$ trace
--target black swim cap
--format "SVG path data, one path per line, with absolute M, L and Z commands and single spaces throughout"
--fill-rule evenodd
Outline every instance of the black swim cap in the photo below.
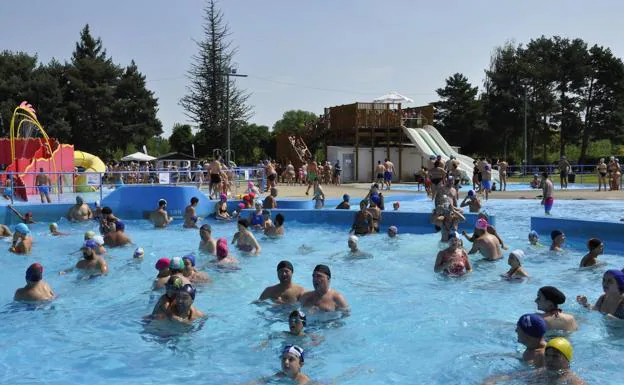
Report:
M 277 266 L 277 269 L 278 271 L 283 268 L 287 268 L 294 272 L 294 270 L 293 265 L 288 261 L 284 260 L 280 262 L 279 262 Z
M 561 231 L 557 230 L 553 230 L 551 233 L 551 239 L 553 240 L 558 236 L 564 234 Z
M 559 290 L 556 288 L 552 286 L 546 286 L 539 289 L 539 290 L 546 299 L 554 303 L 555 305 L 559 305 L 564 303 L 566 299 L 565 295 Z
M 315 267 L 314 272 L 320 272 L 326 274 L 330 279 L 331 277 L 331 272 L 329 267 L 325 265 L 321 264 L 320 264 Z

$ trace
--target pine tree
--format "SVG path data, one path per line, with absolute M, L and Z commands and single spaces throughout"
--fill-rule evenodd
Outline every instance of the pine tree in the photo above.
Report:
M 225 151 L 227 144 L 227 77 L 223 75 L 227 73 L 232 65 L 232 60 L 237 51 L 229 40 L 230 32 L 228 27 L 223 18 L 223 13 L 217 9 L 214 0 L 210 0 L 205 10 L 203 31 L 205 37 L 196 43 L 200 52 L 193 57 L 194 61 L 188 74 L 191 83 L 187 88 L 187 94 L 181 99 L 180 104 L 186 111 L 187 116 L 199 125 L 199 131 L 197 135 L 197 152 L 203 155 L 212 154 L 212 150 L 219 148 Z M 238 124 L 248 119 L 251 114 L 251 108 L 246 104 L 249 95 L 236 87 L 234 80 L 230 77 L 229 92 L 229 110 L 232 138 Z

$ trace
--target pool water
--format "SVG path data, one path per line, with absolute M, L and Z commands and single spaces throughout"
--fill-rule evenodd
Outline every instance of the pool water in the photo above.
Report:
M 403 234 L 391 241 L 384 234 L 361 238 L 360 248 L 374 255 L 369 259 L 354 259 L 347 257 L 347 230 L 349 226 L 303 225 L 286 221 L 287 237 L 275 241 L 259 237 L 263 250 L 259 257 L 250 257 L 231 252 L 240 259 L 240 271 L 208 271 L 214 283 L 199 287 L 195 305 L 209 316 L 187 333 L 157 331 L 145 325 L 140 318 L 150 313 L 159 295 L 151 290 L 156 259 L 196 252 L 199 238 L 196 230 L 182 229 L 179 221 L 166 230 L 154 230 L 147 221 L 126 221 L 126 228 L 133 241 L 147 251 L 144 261 L 134 262 L 131 257 L 135 246 L 108 250 L 109 275 L 105 277 L 81 281 L 76 273 L 59 277 L 58 271 L 73 266 L 79 257 L 68 254 L 80 247 L 83 233 L 96 225 L 59 222 L 60 230 L 73 233 L 66 237 L 48 237 L 46 224 L 32 225 L 36 243 L 30 256 L 16 256 L 8 253 L 8 240 L 0 249 L 6 274 L 0 290 L 1 316 L 0 382 L 8 384 L 48 383 L 133 384 L 155 383 L 214 384 L 239 384 L 279 371 L 279 352 L 285 341 L 279 332 L 288 330 L 287 315 L 291 309 L 252 303 L 266 286 L 277 283 L 275 267 L 280 260 L 289 259 L 295 267 L 294 281 L 312 289 L 311 274 L 315 264 L 324 263 L 332 268 L 332 287 L 344 293 L 353 311 L 345 318 L 308 315 L 308 332 L 323 339 L 316 346 L 307 339 L 301 342 L 306 350 L 305 373 L 321 383 L 354 384 L 476 384 L 488 375 L 524 369 L 518 359 L 522 351 L 516 340 L 515 323 L 522 314 L 536 311 L 534 301 L 538 287 L 551 284 L 560 288 L 569 298 L 562 308 L 575 315 L 581 329 L 570 336 L 576 352 L 572 368 L 590 384 L 619 384 L 624 360 L 624 327 L 576 304 L 575 295 L 584 293 L 593 303 L 601 293 L 601 276 L 605 269 L 624 267 L 623 257 L 608 252 L 599 258 L 607 266 L 581 271 L 576 268 L 584 252 L 580 243 L 561 255 L 553 255 L 544 248 L 530 248 L 526 241 L 530 215 L 540 211 L 539 201 L 487 201 L 486 208 L 497 217 L 497 227 L 510 249 L 523 248 L 527 253 L 524 266 L 532 278 L 522 283 L 510 283 L 499 278 L 508 268 L 505 260 L 494 263 L 480 262 L 473 256 L 475 272 L 459 279 L 448 279 L 432 272 L 436 254 L 441 247 L 438 234 L 415 235 Z M 22 285 L 25 268 L 36 260 L 45 266 L 44 276 L 59 296 L 53 303 L 35 307 L 11 303 L 14 290 Z M 578 217 L 612 214 L 621 202 L 560 202 L 554 207 Z M 213 223 L 213 236 L 231 238 L 235 229 L 232 223 Z M 404 202 L 401 210 L 429 210 L 430 202 Z M 199 267 L 212 258 L 198 254 Z
M 531 188 L 529 183 L 509 182 L 507 184 L 506 191 L 535 191 L 539 194 L 542 191 L 539 189 L 535 189 Z M 597 189 L 597 184 L 569 183 L 567 190 L 576 190 Z M 393 184 L 393 190 L 398 190 L 415 191 L 419 190 L 418 185 L 414 184 Z M 554 180 L 553 183 L 555 190 L 560 190 L 558 181 Z M 461 188 L 465 191 L 472 188 L 472 184 L 471 186 L 466 185 Z M 497 183 L 497 189 L 501 186 Z M 421 186 L 421 190 L 425 190 L 423 186 Z M 496 191 L 493 192 L 495 195 Z

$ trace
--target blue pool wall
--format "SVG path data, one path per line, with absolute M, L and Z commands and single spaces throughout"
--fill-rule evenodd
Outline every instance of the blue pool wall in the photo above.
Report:
M 569 240 L 579 243 L 585 244 L 591 238 L 598 238 L 606 244 L 606 252 L 614 251 L 619 253 L 624 252 L 624 222 L 613 222 L 584 220 L 564 218 L 543 217 L 531 217 L 531 228 L 537 232 L 543 240 L 541 242 L 544 244 L 550 244 L 551 240 L 550 235 L 553 230 L 558 230 L 563 232 Z

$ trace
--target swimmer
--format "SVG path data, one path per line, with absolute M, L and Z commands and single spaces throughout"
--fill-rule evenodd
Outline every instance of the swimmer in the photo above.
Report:
M 294 274 L 294 268 L 291 262 L 285 260 L 278 263 L 277 268 L 277 275 L 279 283 L 273 286 L 270 286 L 264 289 L 259 298 L 260 301 L 270 299 L 274 302 L 280 304 L 292 304 L 298 302 L 305 291 L 303 287 L 292 282 L 293 272 Z
M 97 248 L 97 243 L 93 240 L 89 240 L 84 243 L 83 250 L 83 259 L 77 262 L 74 268 L 67 269 L 60 272 L 59 274 L 63 275 L 72 271 L 75 269 L 81 270 L 85 273 L 95 275 L 105 275 L 108 271 L 108 267 L 106 261 L 95 253 L 95 249 Z
M 115 232 L 115 223 L 120 220 L 114 215 L 112 209 L 107 206 L 102 208 L 102 217 L 100 221 L 100 230 L 99 228 L 101 234 L 105 235 L 110 232 Z
M 154 227 L 159 228 L 164 228 L 173 221 L 173 218 L 170 218 L 166 210 L 167 206 L 167 201 L 164 199 L 160 199 L 158 202 L 158 208 L 150 213 L 150 220 L 154 225 Z
M 153 290 L 158 290 L 164 287 L 169 279 L 171 275 L 169 268 L 170 262 L 170 258 L 161 258 L 156 262 L 155 267 L 158 271 L 157 277 L 155 279 L 153 283 Z
M 133 253 L 133 258 L 136 259 L 143 259 L 145 253 L 143 248 L 139 247 L 138 248 L 137 247 Z
M 176 293 L 174 301 L 168 308 L 168 318 L 172 321 L 188 324 L 190 324 L 197 319 L 205 317 L 205 314 L 192 305 L 195 299 L 196 291 L 192 285 L 186 284 Z
M 295 310 L 290 313 L 288 320 L 289 328 L 289 334 L 293 336 L 300 337 L 305 336 L 304 328 L 306 325 L 306 315 L 302 312 L 298 310 Z
M 462 202 L 461 201 L 460 207 L 464 207 L 468 206 L 469 208 L 469 212 L 474 213 L 478 213 L 481 209 L 481 203 L 477 195 L 475 194 L 474 190 L 469 190 L 466 196 Z
M 51 223 L 49 226 L 50 234 L 54 236 L 62 236 L 69 235 L 69 233 L 65 233 L 61 232 L 58 231 L 58 224 L 56 223 Z
M 394 211 L 398 211 L 400 207 L 400 202 L 396 201 L 394 202 L 393 203 L 393 209 Z
M 353 253 L 357 253 L 360 251 L 358 247 L 359 240 L 357 236 L 353 235 L 350 235 L 348 238 L 348 246 L 352 254 Z
M 348 210 L 350 209 L 350 205 L 349 200 L 350 202 L 350 198 L 349 194 L 344 194 L 343 197 L 343 201 L 336 206 L 336 209 L 344 209 Z
M 565 234 L 558 230 L 553 230 L 551 233 L 551 237 L 552 243 L 549 250 L 559 252 L 563 251 L 562 246 L 566 239 Z
M 51 179 L 44 173 L 44 169 L 40 168 L 35 180 L 35 184 L 40 195 L 41 203 L 45 203 L 47 200 L 47 203 L 52 203 L 50 198 L 49 193 L 52 187 Z
M 542 188 L 542 198 L 541 203 L 544 207 L 545 215 L 551 215 L 551 210 L 553 206 L 554 202 L 553 192 L 554 188 L 552 182 L 549 178 L 548 172 L 542 172 L 542 183 L 541 181 Z
M 602 283 L 604 294 L 599 297 L 599 298 L 593 306 L 588 303 L 587 297 L 583 296 L 577 296 L 577 302 L 588 309 L 599 311 L 609 317 L 607 318 L 624 319 L 624 296 L 622 295 L 624 292 L 624 273 L 619 270 L 607 270 L 603 276 Z
M 27 213 L 23 215 L 18 211 L 11 205 L 7 205 L 8 208 L 19 217 L 22 222 L 26 224 L 32 224 L 37 223 L 34 219 L 31 211 L 25 212 Z
M 488 223 L 485 219 L 482 218 L 477 220 L 477 228 L 474 233 L 477 237 L 474 241 L 471 250 L 467 253 L 471 255 L 479 252 L 484 256 L 486 260 L 495 261 L 502 258 L 501 244 L 498 238 L 487 231 Z
M 530 245 L 535 246 L 542 247 L 544 246 L 539 243 L 539 237 L 538 233 L 534 230 L 531 230 L 528 235 L 528 238 Z
M 132 243 L 129 237 L 125 233 L 125 224 L 121 221 L 117 220 L 114 224 L 113 228 L 114 226 L 115 231 L 106 233 L 104 237 L 105 244 L 111 247 L 123 246 Z
M 43 266 L 38 263 L 32 263 L 26 271 L 25 277 L 26 281 L 26 286 L 16 290 L 14 297 L 14 301 L 24 301 L 28 302 L 41 301 L 48 301 L 55 298 L 55 294 L 47 283 L 43 279 Z
M 360 209 L 354 216 L 354 221 L 352 226 L 351 231 L 357 235 L 364 235 L 373 233 L 374 229 L 373 225 L 374 221 L 371 213 L 367 210 L 368 202 L 367 200 L 362 200 L 360 203 Z
M 336 290 L 330 288 L 331 272 L 328 266 L 320 264 L 315 267 L 312 275 L 314 290 L 306 292 L 301 296 L 300 301 L 303 307 L 309 308 L 326 312 L 341 310 L 348 312 L 349 308 L 348 304 L 344 296 Z
M 271 187 L 270 191 L 270 195 L 267 196 L 264 200 L 262 206 L 267 209 L 275 209 L 278 207 L 276 198 L 278 194 L 278 191 L 276 187 Z
M 232 239 L 232 244 L 236 244 L 236 247 L 240 250 L 249 253 L 253 253 L 253 255 L 259 255 L 261 251 L 261 247 L 252 233 L 248 230 L 249 222 L 245 219 L 240 219 L 238 222 L 238 232 L 235 233 Z
M 227 196 L 224 192 L 219 195 L 220 199 L 216 204 L 215 211 L 215 215 L 216 219 L 224 219 L 226 220 L 231 218 L 231 217 L 227 210 Z
M 452 276 L 461 276 L 473 270 L 468 256 L 463 248 L 463 243 L 456 232 L 452 232 L 449 234 L 448 247 L 438 253 L 434 266 L 434 272 L 442 272 L 447 275 Z
M 591 238 L 588 242 L 587 246 L 589 251 L 582 259 L 580 263 L 580 268 L 588 267 L 597 265 L 597 257 L 604 252 L 604 245 L 602 241 L 596 238 Z
M 508 264 L 511 268 L 502 276 L 509 279 L 520 278 L 528 278 L 529 276 L 522 266 L 522 259 L 524 256 L 524 252 L 519 249 L 512 251 L 509 255 L 508 260 Z
M 5 224 L 0 224 L 0 237 L 10 237 L 13 235 L 8 226 L 4 225 Z
M 387 231 L 388 236 L 391 238 L 395 238 L 398 234 L 398 228 L 395 226 L 390 226 Z
M 71 221 L 75 221 L 80 222 L 89 220 L 93 218 L 93 213 L 88 205 L 84 201 L 82 197 L 78 196 L 75 198 L 76 204 L 71 207 L 68 211 L 67 215 L 67 219 Z
M 272 237 L 280 237 L 284 235 L 284 216 L 280 213 L 278 214 L 277 214 L 275 218 L 275 222 L 270 224 L 269 226 L 265 228 L 264 234 L 267 236 Z
M 563 312 L 558 306 L 565 303 L 566 299 L 565 295 L 555 287 L 551 286 L 544 286 L 539 289 L 535 301 L 538 310 L 545 312 L 539 315 L 543 318 L 546 323 L 548 330 L 561 330 L 567 332 L 569 332 L 577 330 L 577 325 L 574 316 Z
M 181 278 L 184 284 L 190 284 L 191 282 L 184 274 L 185 264 L 182 258 L 178 256 L 174 256 L 174 257 L 170 259 L 169 269 L 172 276 L 177 276 Z
M 255 210 L 250 216 L 248 220 L 254 230 L 263 230 L 264 228 L 264 217 L 262 209 L 262 203 L 258 201 L 258 202 L 255 203 Z
M 185 209 L 184 217 L 184 221 L 183 228 L 197 228 L 197 222 L 201 220 L 196 214 L 196 210 L 195 209 L 199 202 L 199 199 L 196 197 L 192 197 L 189 205 Z
M 372 197 L 371 198 L 369 202 L 369 208 L 366 210 L 371 214 L 373 221 L 373 230 L 375 233 L 379 232 L 379 226 L 381 219 L 381 215 L 382 217 L 381 209 L 377 206 L 380 201 L 379 195 Z
M 168 316 L 170 307 L 173 303 L 178 292 L 184 285 L 184 281 L 178 276 L 170 276 L 167 280 L 165 286 L 165 294 L 161 295 L 154 308 L 150 316 L 145 318 L 158 319 L 163 319 Z
M 201 251 L 206 252 L 213 255 L 216 255 L 216 240 L 212 239 L 211 232 L 211 226 L 208 224 L 203 224 L 199 230 L 200 239 L 199 248 Z
M 32 249 L 32 237 L 31 232 L 27 225 L 23 223 L 19 223 L 21 224 L 16 225 L 14 229 L 13 238 L 11 246 L 8 251 L 18 254 L 29 254 Z
M 263 209 L 262 211 L 263 219 L 263 230 L 266 231 L 266 229 L 273 226 L 273 223 L 271 219 L 271 211 L 267 209 Z
M 301 372 L 301 370 L 304 364 L 304 349 L 296 345 L 287 345 L 283 350 L 280 358 L 281 360 L 281 370 L 270 377 L 263 377 L 255 381 L 247 383 L 246 385 L 263 384 L 273 383 L 277 380 L 281 383 L 280 379 L 288 379 L 290 384 L 291 383 L 298 385 L 306 385 L 311 384 L 311 379 L 306 375 Z
M 233 256 L 229 255 L 228 250 L 228 244 L 226 238 L 219 238 L 216 243 L 216 258 L 215 263 L 218 265 L 229 265 L 238 264 L 238 260 Z
M 533 314 L 525 314 L 517 321 L 516 330 L 518 342 L 527 347 L 523 353 L 523 361 L 528 364 L 538 367 L 544 366 L 544 355 L 546 346 L 546 342 L 544 338 L 547 328 L 545 321 L 540 316 Z
M 101 255 L 105 254 L 107 251 L 105 247 L 104 246 L 105 242 L 103 237 L 100 235 L 94 235 L 92 239 L 96 242 L 97 248 L 94 250 L 96 250 L 96 254 Z
M 184 264 L 184 268 L 183 275 L 188 278 L 191 283 L 210 283 L 211 280 L 207 273 L 199 271 L 195 268 L 196 263 L 196 259 L 194 255 L 190 254 L 182 257 Z

